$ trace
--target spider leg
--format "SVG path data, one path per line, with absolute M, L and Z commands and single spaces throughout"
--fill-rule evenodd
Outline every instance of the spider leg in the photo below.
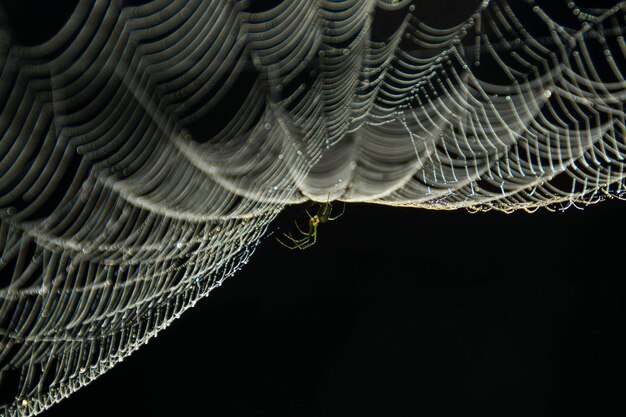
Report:
M 293 244 L 288 244 L 284 242 L 277 238 L 277 241 L 281 244 L 289 249 L 303 249 L 303 245 L 304 246 L 308 243 L 309 239 L 310 238 L 306 237 L 302 239 L 296 239 L 289 233 L 285 233 L 284 236 L 285 237 L 290 240 Z
M 297 222 L 294 222 L 297 229 L 303 236 L 309 236 L 309 234 L 303 231 L 299 226 Z
M 315 244 L 315 240 L 311 239 L 308 239 L 304 240 L 298 245 L 293 249 L 297 249 L 304 250 L 314 245 Z
M 304 237 L 300 239 L 297 239 L 293 237 L 290 233 L 285 233 L 285 237 L 286 237 L 295 244 L 298 245 L 299 245 L 302 243 L 307 241 L 308 239 L 308 237 Z
M 299 249 L 303 250 L 308 248 L 312 246 L 316 243 L 317 237 L 317 229 L 316 225 L 311 227 L 311 232 L 307 241 L 303 242 Z
M 330 221 L 335 220 L 342 216 L 345 212 L 345 210 L 346 204 L 344 200 L 342 207 L 342 209 L 340 213 L 334 217 L 329 217 L 329 219 Z M 332 211 L 332 207 L 331 205 L 331 209 Z
M 315 244 L 311 241 L 305 243 L 296 249 L 304 250 L 314 245 Z
M 275 239 L 282 245 L 289 249 L 296 249 L 299 247 L 296 245 L 289 245 L 285 243 L 278 238 Z
M 278 238 L 277 237 L 278 242 L 282 244 L 284 246 L 291 249 L 295 249 L 299 246 L 299 241 L 294 238 L 293 237 L 289 232 L 283 234 L 283 236 L 293 243 L 292 245 L 285 243 Z

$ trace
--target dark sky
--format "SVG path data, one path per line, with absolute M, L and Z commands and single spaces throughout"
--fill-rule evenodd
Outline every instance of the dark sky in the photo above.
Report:
M 293 219 L 306 224 L 305 206 L 290 208 L 271 229 L 277 233 L 263 242 L 246 267 L 142 349 L 80 391 L 42 415 L 48 417 L 165 415 L 240 416 L 427 416 L 494 415 L 508 417 L 590 415 L 619 415 L 625 411 L 624 310 L 625 202 L 611 201 L 579 211 L 502 214 L 497 212 L 470 214 L 464 211 L 446 212 L 348 204 L 344 217 L 320 226 L 318 244 L 304 251 L 291 251 L 279 245 L 273 238 L 293 228 Z M 55 25 L 55 11 L 44 1 L 36 19 L 15 28 L 21 38 L 34 43 Z M 28 6 L 12 8 L 16 22 L 28 15 Z

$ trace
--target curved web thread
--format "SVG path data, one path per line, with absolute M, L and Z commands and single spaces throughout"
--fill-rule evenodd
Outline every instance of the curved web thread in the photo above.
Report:
M 26 45 L 14 36 L 9 17 L 3 13 L 1 37 L 0 248 L 0 365 L 6 415 L 35 415 L 93 380 L 143 344 L 247 262 L 270 223 L 285 205 L 308 200 L 362 202 L 440 209 L 502 210 L 560 208 L 623 195 L 625 48 L 623 36 L 626 5 L 621 2 L 594 9 L 578 7 L 575 2 L 503 1 L 445 2 L 421 8 L 409 1 L 281 2 L 151 2 L 138 6 L 101 2 L 78 2 L 59 31 L 40 44 Z

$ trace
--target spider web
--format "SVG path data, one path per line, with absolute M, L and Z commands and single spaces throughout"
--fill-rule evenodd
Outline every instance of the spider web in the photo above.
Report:
M 23 42 L 9 14 L 0 8 L 0 388 L 4 415 L 35 415 L 101 375 L 146 342 L 246 263 L 268 226 L 285 205 L 311 201 L 363 202 L 434 209 L 509 210 L 561 209 L 623 195 L 626 44 L 623 37 L 626 15 L 625 2 L 519 1 L 416 2 L 408 1 L 206 1 L 170 2 L 157 0 L 138 5 L 121 2 L 77 2 L 56 32 L 35 43 Z

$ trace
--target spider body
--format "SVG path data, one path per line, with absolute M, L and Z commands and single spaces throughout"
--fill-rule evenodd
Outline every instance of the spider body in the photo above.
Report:
M 315 215 L 313 215 L 307 210 L 306 212 L 309 218 L 307 232 L 301 229 L 297 222 L 295 224 L 298 231 L 302 236 L 298 239 L 295 238 L 288 232 L 283 235 L 292 243 L 290 244 L 285 243 L 278 239 L 278 242 L 290 249 L 305 249 L 315 244 L 317 240 L 317 230 L 319 224 L 334 220 L 340 217 L 345 212 L 345 203 L 342 210 L 336 217 L 331 217 L 332 213 L 332 206 L 330 202 L 320 204 Z
M 319 208 L 318 211 L 314 217 L 316 217 L 319 223 L 325 223 L 330 220 L 333 220 L 339 217 L 339 216 L 344 213 L 341 213 L 337 216 L 335 218 L 331 218 L 332 210 L 332 205 L 329 203 L 322 203 Z

